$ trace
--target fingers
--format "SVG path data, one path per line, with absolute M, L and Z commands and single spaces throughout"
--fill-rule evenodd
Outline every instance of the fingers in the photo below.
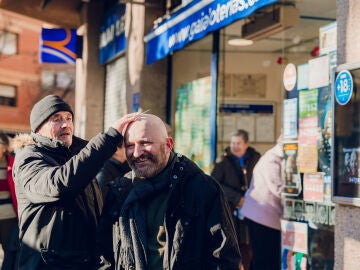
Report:
M 124 134 L 128 125 L 133 122 L 138 118 L 141 113 L 137 112 L 136 113 L 132 113 L 124 115 L 123 117 L 115 121 L 114 125 L 113 123 L 113 128 L 114 128 L 119 131 L 118 132 L 124 136 Z

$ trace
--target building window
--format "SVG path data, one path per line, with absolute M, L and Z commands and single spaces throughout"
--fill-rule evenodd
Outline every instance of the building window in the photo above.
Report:
M 172 12 L 173 12 L 182 7 L 184 7 L 191 2 L 193 1 L 191 0 L 170 0 L 170 2 L 168 2 L 168 7 L 171 13 Z
M 18 39 L 18 35 L 7 31 L 6 30 L 2 30 L 0 33 L 0 53 L 6 55 L 13 55 L 17 54 L 17 47 Z
M 0 106 L 6 106 L 15 107 L 16 105 L 16 98 L 17 88 L 14 86 L 10 85 L 0 84 Z

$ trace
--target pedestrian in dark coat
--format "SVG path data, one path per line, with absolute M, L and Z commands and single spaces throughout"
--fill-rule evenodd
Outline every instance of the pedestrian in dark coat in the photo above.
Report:
M 112 199 L 105 202 L 103 218 L 113 225 L 113 241 L 115 264 L 114 269 L 118 270 L 123 269 L 150 270 L 166 269 L 171 270 L 194 269 L 239 269 L 241 258 L 229 209 L 223 191 L 213 178 L 205 174 L 191 161 L 184 156 L 172 152 L 173 144 L 172 138 L 167 136 L 166 129 L 161 119 L 153 115 L 145 114 L 128 126 L 124 139 L 127 159 L 132 170 L 122 178 L 118 178 L 110 188 L 108 196 L 113 194 Z
M 244 202 L 244 196 L 250 185 L 253 169 L 260 157 L 260 154 L 253 148 L 249 146 L 249 142 L 248 133 L 244 130 L 237 130 L 231 135 L 230 147 L 226 148 L 223 158 L 220 162 L 216 163 L 211 175 L 220 183 L 224 191 L 230 206 L 230 208 L 233 213 L 233 219 L 243 260 L 244 269 L 249 270 L 251 262 L 251 250 L 248 227 L 246 221 L 239 213 L 242 205 Z
M 119 120 L 105 133 L 99 134 L 88 142 L 73 136 L 73 112 L 69 105 L 58 96 L 50 95 L 45 97 L 35 104 L 30 114 L 31 138 L 25 135 L 17 139 L 18 143 L 24 143 L 21 150 L 17 148 L 13 171 L 16 193 L 18 200 L 18 207 L 21 245 L 19 265 L 20 270 L 44 269 L 48 270 L 63 269 L 79 270 L 84 269 L 92 269 L 96 262 L 95 249 L 95 234 L 102 207 L 102 201 L 101 192 L 96 181 L 95 176 L 105 162 L 116 150 L 116 146 L 122 139 L 121 133 L 128 121 L 133 119 L 136 115 L 131 115 Z

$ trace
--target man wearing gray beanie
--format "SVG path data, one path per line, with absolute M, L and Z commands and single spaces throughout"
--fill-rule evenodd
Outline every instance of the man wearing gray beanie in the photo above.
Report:
M 15 148 L 16 154 L 13 171 L 18 207 L 21 247 L 19 263 L 19 270 L 47 269 L 52 270 L 69 269 L 73 270 L 92 269 L 97 262 L 95 251 L 95 239 L 96 229 L 102 209 L 102 201 L 101 192 L 95 178 L 103 163 L 115 153 L 116 147 L 122 140 L 122 135 L 128 124 L 135 120 L 138 114 L 129 114 L 116 121 L 108 131 L 97 135 L 88 142 L 73 135 L 73 112 L 70 106 L 60 97 L 53 95 L 48 95 L 35 104 L 30 115 L 31 134 L 18 136 L 15 140 Z

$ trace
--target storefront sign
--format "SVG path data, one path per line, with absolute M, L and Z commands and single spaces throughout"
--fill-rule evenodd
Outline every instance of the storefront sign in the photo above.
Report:
M 118 4 L 113 8 L 109 12 L 103 19 L 103 21 L 100 27 L 100 45 L 99 43 L 100 51 L 100 63 L 103 64 L 113 58 L 117 55 L 124 51 L 126 47 L 125 26 L 125 5 Z
M 68 64 L 75 63 L 77 55 L 77 37 L 75 29 L 53 28 L 42 28 L 41 36 L 40 59 L 41 63 L 66 63 Z
M 341 105 L 345 105 L 349 102 L 352 95 L 353 89 L 353 82 L 352 77 L 349 71 L 345 70 L 343 70 L 337 75 L 335 83 L 335 93 L 336 101 Z
M 273 105 L 261 104 L 220 104 L 219 112 L 230 113 L 255 113 L 268 114 L 272 114 L 274 111 L 274 107 Z
M 237 20 L 244 18 L 250 15 L 260 8 L 273 3 L 277 2 L 277 0 L 205 0 L 199 1 L 192 1 L 189 5 L 175 13 L 168 19 L 165 20 L 155 27 L 145 38 L 145 42 L 147 42 L 147 64 L 149 64 L 163 58 L 170 53 L 183 47 L 190 42 L 203 38 L 207 34 L 226 26 Z
M 297 79 L 297 73 L 295 65 L 291 63 L 290 63 L 285 67 L 283 75 L 283 83 L 286 90 L 289 91 L 293 90 L 295 87 Z

